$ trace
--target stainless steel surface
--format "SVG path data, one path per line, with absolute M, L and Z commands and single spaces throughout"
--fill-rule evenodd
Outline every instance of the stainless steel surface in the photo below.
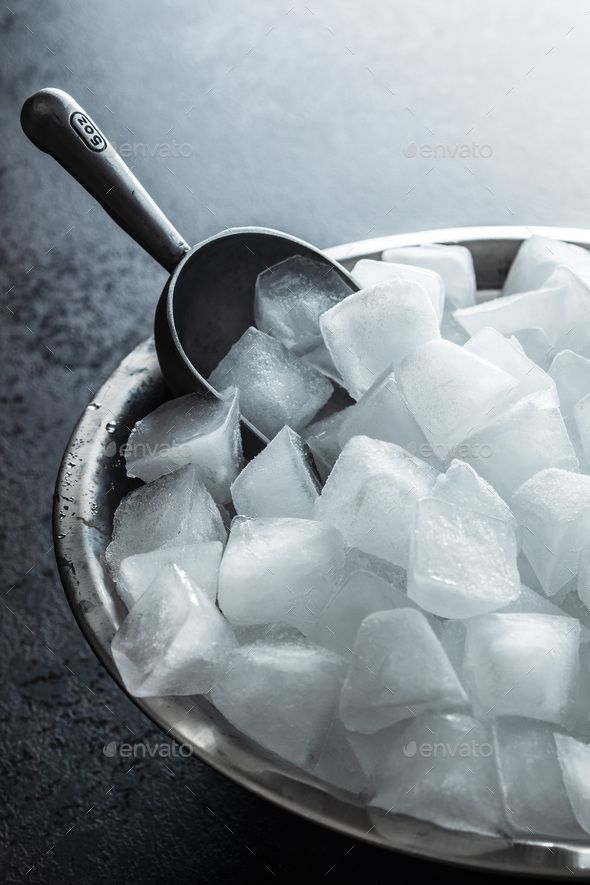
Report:
M 364 807 L 310 779 L 280 760 L 266 755 L 259 747 L 242 737 L 202 698 L 133 699 L 138 706 L 167 733 L 190 748 L 201 759 L 250 790 L 298 814 L 360 840 L 425 858 L 489 869 L 555 877 L 590 876 L 590 841 L 569 843 L 542 838 L 519 841 L 452 832 L 414 819 L 384 814 L 370 817 Z M 115 681 L 120 682 L 110 654 L 110 640 L 125 614 L 104 567 L 104 550 L 110 538 L 113 514 L 122 495 L 137 484 L 127 479 L 119 452 L 134 422 L 168 397 L 151 339 L 136 347 L 114 372 L 84 412 L 66 449 L 57 482 L 54 511 L 55 548 L 60 573 L 69 603 L 86 638 Z M 384 248 L 427 242 L 460 242 L 469 247 L 474 256 L 479 289 L 499 288 L 521 240 L 533 231 L 527 227 L 476 227 L 421 232 L 352 243 L 326 250 L 329 256 L 350 268 L 359 257 L 377 257 Z M 590 231 L 558 228 L 538 228 L 534 231 L 590 247 Z

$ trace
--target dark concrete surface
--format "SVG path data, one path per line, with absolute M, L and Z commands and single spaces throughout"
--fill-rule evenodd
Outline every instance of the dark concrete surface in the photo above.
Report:
M 96 661 L 67 608 L 54 565 L 50 526 L 51 494 L 59 460 L 75 420 L 96 389 L 130 348 L 148 333 L 164 273 L 132 244 L 50 158 L 37 152 L 19 131 L 18 114 L 25 96 L 41 86 L 57 85 L 73 93 L 127 156 L 135 171 L 190 241 L 237 223 L 275 226 L 324 245 L 392 232 L 449 225 L 496 223 L 586 225 L 590 217 L 590 178 L 587 169 L 590 16 L 586 2 L 412 2 L 227 2 L 111 0 L 13 0 L 0 8 L 2 82 L 0 180 L 1 374 L 0 649 L 0 881 L 42 883 L 317 881 L 379 881 L 421 876 L 467 882 L 474 876 L 374 850 L 313 826 L 254 798 L 192 759 L 166 756 L 166 741 L 122 694 Z M 149 745 L 153 758 L 109 756 L 102 751 L 111 742 Z

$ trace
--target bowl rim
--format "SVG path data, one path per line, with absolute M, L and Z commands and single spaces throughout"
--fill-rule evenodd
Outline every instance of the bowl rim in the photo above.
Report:
M 590 877 L 590 843 L 539 838 L 521 841 L 449 830 L 411 818 L 385 815 L 369 818 L 366 809 L 342 793 L 298 772 L 282 760 L 273 758 L 227 725 L 210 705 L 198 702 L 187 711 L 185 698 L 134 698 L 125 691 L 110 652 L 110 640 L 125 611 L 109 589 L 100 552 L 110 534 L 96 515 L 96 490 L 105 443 L 110 437 L 104 409 L 114 421 L 132 394 L 141 397 L 159 384 L 163 398 L 164 390 L 151 337 L 132 350 L 109 376 L 79 419 L 66 447 L 57 478 L 54 498 L 53 523 L 55 554 L 64 591 L 80 629 L 101 663 L 134 704 L 171 738 L 190 748 L 194 755 L 241 786 L 291 812 L 357 840 L 427 860 L 488 870 L 556 877 Z M 355 241 L 323 250 L 333 259 L 342 263 L 379 255 L 387 248 L 433 243 L 471 243 L 489 240 L 521 241 L 534 234 L 565 240 L 590 248 L 590 230 L 564 227 L 498 225 L 435 229 Z

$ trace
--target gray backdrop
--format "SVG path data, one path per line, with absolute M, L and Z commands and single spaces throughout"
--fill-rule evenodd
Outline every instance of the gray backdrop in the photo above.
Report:
M 133 245 L 51 159 L 38 153 L 19 132 L 18 113 L 25 96 L 41 86 L 59 86 L 74 94 L 121 151 L 187 239 L 194 241 L 230 225 L 259 224 L 277 227 L 322 245 L 420 228 L 493 223 L 585 225 L 590 215 L 590 182 L 585 168 L 589 123 L 587 92 L 590 13 L 587 2 L 433 2 L 261 2 L 13 0 L 1 8 L 2 126 L 0 244 L 1 323 L 0 522 L 2 581 L 0 589 L 0 779 L 6 800 L 0 805 L 1 880 L 11 882 L 229 882 L 309 879 L 323 881 L 420 874 L 417 863 L 360 846 L 300 821 L 250 796 L 193 760 L 163 756 L 163 739 L 104 674 L 74 624 L 56 577 L 50 533 L 51 492 L 61 453 L 78 414 L 124 354 L 150 332 L 153 308 L 166 275 Z M 154 758 L 105 756 L 104 746 L 113 742 L 148 743 Z M 467 875 L 429 868 L 429 875 L 467 879 Z

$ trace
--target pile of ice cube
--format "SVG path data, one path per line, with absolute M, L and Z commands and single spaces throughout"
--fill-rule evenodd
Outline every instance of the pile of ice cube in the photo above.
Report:
M 112 653 L 128 691 L 137 696 L 206 694 L 230 724 L 271 753 L 374 808 L 486 834 L 583 838 L 590 832 L 590 325 L 590 253 L 574 246 L 534 236 L 521 245 L 500 297 L 478 303 L 471 252 L 457 244 L 390 249 L 380 261 L 360 260 L 351 272 L 360 290 L 323 262 L 295 256 L 261 273 L 255 291 L 255 323 L 232 348 L 208 379 L 221 395 L 216 400 L 190 395 L 166 403 L 135 426 L 126 448 L 127 473 L 146 482 L 123 499 L 116 513 L 107 564 L 128 612 L 112 643 Z M 239 410 L 271 440 L 262 453 L 243 467 Z

